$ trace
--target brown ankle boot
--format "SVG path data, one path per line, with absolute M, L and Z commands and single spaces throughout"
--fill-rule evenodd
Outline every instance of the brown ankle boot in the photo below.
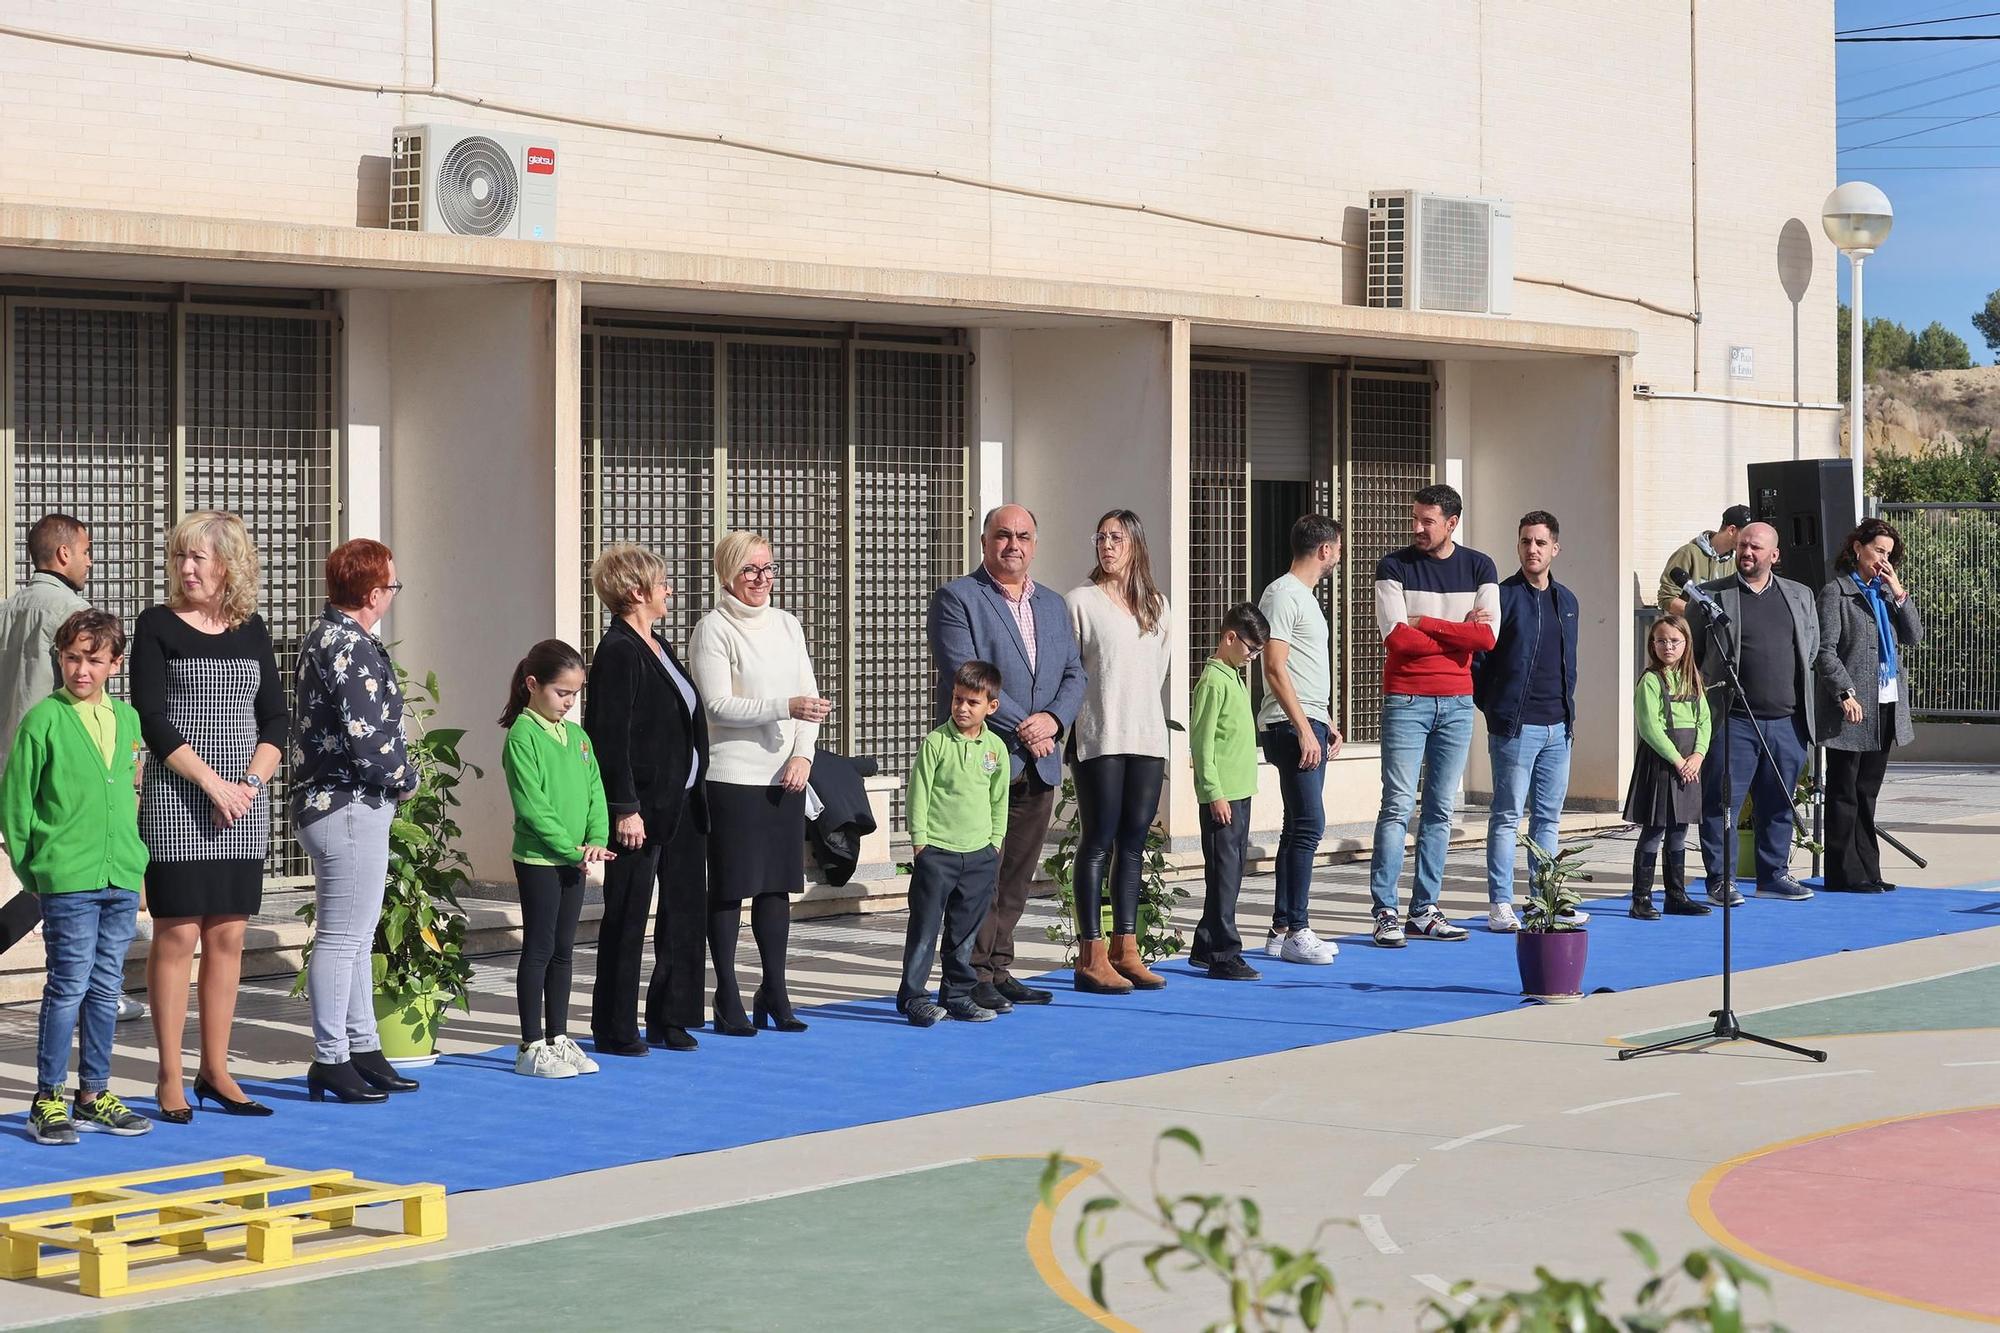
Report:
M 1106 945 L 1104 940 L 1079 940 L 1079 954 L 1074 970 L 1074 987 L 1078 992 L 1104 994 L 1128 994 L 1133 988 L 1132 984 L 1121 977 L 1107 961 Z
M 1117 974 L 1137 989 L 1152 990 L 1163 989 L 1166 983 L 1163 978 L 1147 969 L 1142 961 L 1135 935 L 1112 935 L 1110 940 L 1109 963 Z

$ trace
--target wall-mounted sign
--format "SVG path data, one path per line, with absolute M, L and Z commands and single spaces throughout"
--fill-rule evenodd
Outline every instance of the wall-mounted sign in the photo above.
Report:
M 1746 380 L 1754 378 L 1754 361 L 1753 348 L 1748 346 L 1731 346 L 1728 350 L 1728 377 L 1737 380 Z

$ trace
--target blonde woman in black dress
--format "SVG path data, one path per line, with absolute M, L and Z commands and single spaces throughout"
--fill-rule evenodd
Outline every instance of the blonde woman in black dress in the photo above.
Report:
M 269 1115 L 269 1109 L 247 1098 L 228 1070 L 228 1058 L 247 921 L 259 908 L 270 826 L 269 784 L 279 765 L 288 725 L 284 691 L 268 630 L 256 610 L 260 562 L 239 517 L 204 510 L 187 516 L 174 529 L 168 543 L 169 598 L 138 617 L 132 652 L 132 701 L 141 717 L 144 740 L 158 762 L 146 764 L 140 809 L 141 832 L 150 852 L 145 895 L 156 924 L 147 973 L 159 1054 L 157 1095 L 162 1119 L 185 1124 L 192 1114 L 182 1084 L 182 1043 L 193 953 L 200 946 L 200 1044 L 194 1095 L 232 1115 Z

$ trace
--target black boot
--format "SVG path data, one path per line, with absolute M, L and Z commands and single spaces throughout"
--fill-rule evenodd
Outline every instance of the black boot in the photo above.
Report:
M 318 1103 L 330 1096 L 343 1103 L 386 1102 L 388 1094 L 365 1083 L 350 1061 L 328 1064 L 315 1061 L 308 1069 L 307 1079 L 310 1100 Z
M 1655 868 L 1654 858 L 1649 856 L 1643 850 L 1635 853 L 1633 869 L 1630 917 L 1636 920 L 1658 920 L 1660 916 L 1658 908 L 1654 905 L 1652 892 Z
M 1671 915 L 1708 915 L 1713 909 L 1708 902 L 1692 898 L 1687 893 L 1685 879 L 1685 847 L 1667 850 L 1664 856 L 1665 913 Z
M 379 1050 L 363 1052 L 352 1052 L 349 1062 L 365 1083 L 379 1090 L 391 1093 L 415 1091 L 419 1086 L 419 1082 L 402 1075 Z

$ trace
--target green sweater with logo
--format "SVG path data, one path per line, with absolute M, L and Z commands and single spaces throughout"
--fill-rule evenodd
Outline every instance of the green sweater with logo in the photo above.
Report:
M 1236 801 L 1254 796 L 1258 786 L 1256 733 L 1248 689 L 1242 674 L 1215 657 L 1207 661 L 1193 694 L 1189 733 L 1196 797 L 1205 803 L 1221 800 Z
M 949 721 L 927 734 L 912 768 L 907 785 L 907 819 L 913 845 L 958 853 L 968 853 L 1000 846 L 1006 836 L 1011 765 L 1005 746 L 990 728 L 983 727 L 978 738 L 965 738 Z
M 19 880 L 37 894 L 88 892 L 111 888 L 141 892 L 150 855 L 139 834 L 135 780 L 142 744 L 139 714 L 123 700 L 108 699 L 117 725 L 110 764 L 67 694 L 59 692 L 46 697 L 26 714 L 16 735 L 0 785 L 0 828 Z
M 581 727 L 569 722 L 552 723 L 525 709 L 508 728 L 501 763 L 515 814 L 512 859 L 530 865 L 570 866 L 581 862 L 580 846 L 605 846 L 609 831 L 606 799 L 591 742 Z

